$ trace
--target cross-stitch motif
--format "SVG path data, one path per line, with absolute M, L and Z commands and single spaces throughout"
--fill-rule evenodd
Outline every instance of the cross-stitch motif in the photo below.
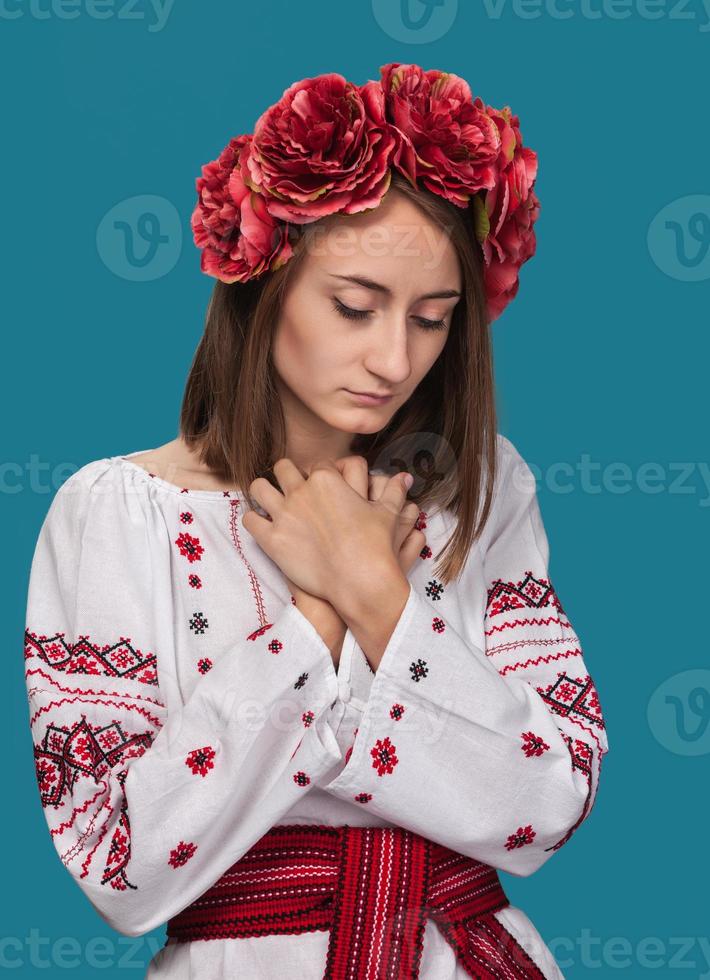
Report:
M 427 676 L 428 672 L 427 662 L 420 658 L 411 663 L 409 669 L 412 674 L 412 677 L 415 682 L 419 682 L 422 678 Z
M 605 728 L 598 697 L 595 687 L 591 678 L 588 674 L 581 677 L 572 677 L 563 671 L 558 671 L 558 676 L 556 681 L 549 685 L 535 687 L 554 713 L 567 717 L 571 717 L 581 722 L 585 728 L 589 723 L 600 730 Z
M 377 739 L 374 746 L 371 750 L 371 755 L 373 760 L 372 765 L 377 771 L 379 776 L 392 773 L 399 760 L 396 754 L 396 746 L 390 742 L 389 736 L 382 739 Z
M 181 532 L 175 540 L 175 544 L 177 545 L 181 555 L 187 558 L 190 563 L 200 561 L 205 550 L 200 543 L 199 538 L 192 536 L 186 532 Z
M 432 600 L 436 601 L 440 600 L 445 591 L 443 583 L 442 583 L 435 579 L 431 579 L 427 584 L 425 588 L 425 592 Z
M 564 614 L 561 604 L 549 580 L 542 578 L 535 578 L 530 570 L 527 570 L 523 578 L 516 582 L 511 581 L 495 580 L 487 591 L 488 595 L 487 599 L 486 616 L 491 617 L 516 609 L 529 608 L 542 608 L 546 606 L 553 606 L 560 614 Z
M 204 634 L 209 625 L 208 621 L 202 612 L 197 611 L 190 617 L 189 622 L 190 629 L 197 635 Z
M 43 807 L 60 807 L 64 801 L 64 797 L 72 794 L 79 778 L 89 778 L 98 785 L 108 771 L 128 759 L 142 755 L 151 744 L 155 732 L 151 730 L 128 735 L 124 733 L 121 723 L 116 721 L 106 725 L 93 725 L 84 716 L 71 727 L 49 724 L 41 741 L 34 745 L 36 773 Z
M 531 825 L 517 827 L 517 831 L 509 836 L 505 843 L 505 847 L 510 850 L 532 843 L 536 835 Z
M 193 856 L 197 849 L 197 845 L 191 842 L 185 842 L 181 840 L 175 848 L 170 851 L 168 862 L 174 869 L 185 865 L 189 859 Z
M 530 757 L 537 756 L 541 756 L 545 751 L 550 749 L 550 746 L 539 736 L 530 731 L 521 733 L 523 743 L 521 747 L 526 756 Z
M 48 637 L 25 629 L 25 659 L 35 656 L 42 660 L 54 670 L 62 671 L 68 674 L 101 675 L 126 679 L 130 678 L 152 686 L 158 684 L 156 655 L 152 653 L 145 653 L 132 645 L 129 637 L 120 637 L 117 642 L 102 645 L 90 639 L 88 634 L 80 635 L 74 645 L 65 641 L 63 631 Z
M 199 590 L 202 586 L 202 582 L 200 576 L 196 574 L 192 573 L 188 577 L 188 582 L 191 587 Z
M 116 890 L 124 891 L 129 888 L 134 890 L 138 887 L 131 883 L 126 876 L 126 869 L 131 855 L 130 828 L 127 799 L 124 790 L 118 824 L 115 829 L 110 843 L 105 867 L 101 879 L 101 885 L 108 883 Z M 123 790 L 128 770 L 121 770 L 117 775 L 117 779 Z
M 307 786 L 310 782 L 310 778 L 307 774 L 302 771 L 299 771 L 293 775 L 293 779 L 296 784 L 302 787 Z
M 391 706 L 389 714 L 392 719 L 398 722 L 402 717 L 405 711 L 405 707 L 398 703 L 396 703 Z
M 213 665 L 212 661 L 208 658 L 204 657 L 197 661 L 197 667 L 200 673 L 204 675 L 211 669 Z
M 203 777 L 206 776 L 209 770 L 214 768 L 214 759 L 216 754 L 214 750 L 211 746 L 204 746 L 189 753 L 185 760 L 186 765 L 190 768 L 193 774 L 198 774 Z
M 179 517 L 180 521 L 184 524 L 193 524 L 193 515 L 188 511 L 180 513 Z
M 294 684 L 294 689 L 298 689 L 302 688 L 309 676 L 308 672 L 304 672 L 299 675 L 297 680 Z

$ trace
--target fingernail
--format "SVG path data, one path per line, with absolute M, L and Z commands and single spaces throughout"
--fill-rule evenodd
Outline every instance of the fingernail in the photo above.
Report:
M 409 473 L 405 473 L 403 480 L 404 485 L 407 490 L 410 489 L 414 481 L 413 475 Z

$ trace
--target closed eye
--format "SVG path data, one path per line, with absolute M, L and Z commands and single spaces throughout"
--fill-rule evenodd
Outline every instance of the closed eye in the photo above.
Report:
M 334 297 L 334 309 L 342 316 L 347 319 L 363 320 L 368 318 L 373 311 L 355 309 L 345 305 L 336 297 Z M 425 330 L 445 330 L 447 325 L 445 320 L 433 320 L 422 317 L 413 317 Z

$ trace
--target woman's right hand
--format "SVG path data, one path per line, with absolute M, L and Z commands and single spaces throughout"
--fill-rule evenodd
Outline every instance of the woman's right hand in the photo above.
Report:
M 316 627 L 331 650 L 337 668 L 343 640 L 347 626 L 330 603 L 299 588 L 287 578 L 288 583 L 298 608 Z M 419 515 L 419 506 L 413 501 L 408 501 L 402 506 L 394 543 L 400 567 L 406 578 L 427 541 L 423 531 L 414 527 Z M 334 460 L 345 481 L 365 499 L 374 500 L 379 499 L 389 478 L 385 475 L 370 475 L 364 457 L 351 455 Z

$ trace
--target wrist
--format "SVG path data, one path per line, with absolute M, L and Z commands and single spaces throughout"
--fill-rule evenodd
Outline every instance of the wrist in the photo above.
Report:
M 304 617 L 312 624 L 332 653 L 341 648 L 347 627 L 331 604 L 318 597 L 308 595 L 304 593 L 296 597 L 296 606 Z
M 365 568 L 361 580 L 345 582 L 331 600 L 332 606 L 346 626 L 362 628 L 372 615 L 372 610 L 382 605 L 383 597 L 395 595 L 401 597 L 409 594 L 410 584 L 408 579 L 394 555 L 391 561 L 387 560 L 375 566 L 369 565 Z

